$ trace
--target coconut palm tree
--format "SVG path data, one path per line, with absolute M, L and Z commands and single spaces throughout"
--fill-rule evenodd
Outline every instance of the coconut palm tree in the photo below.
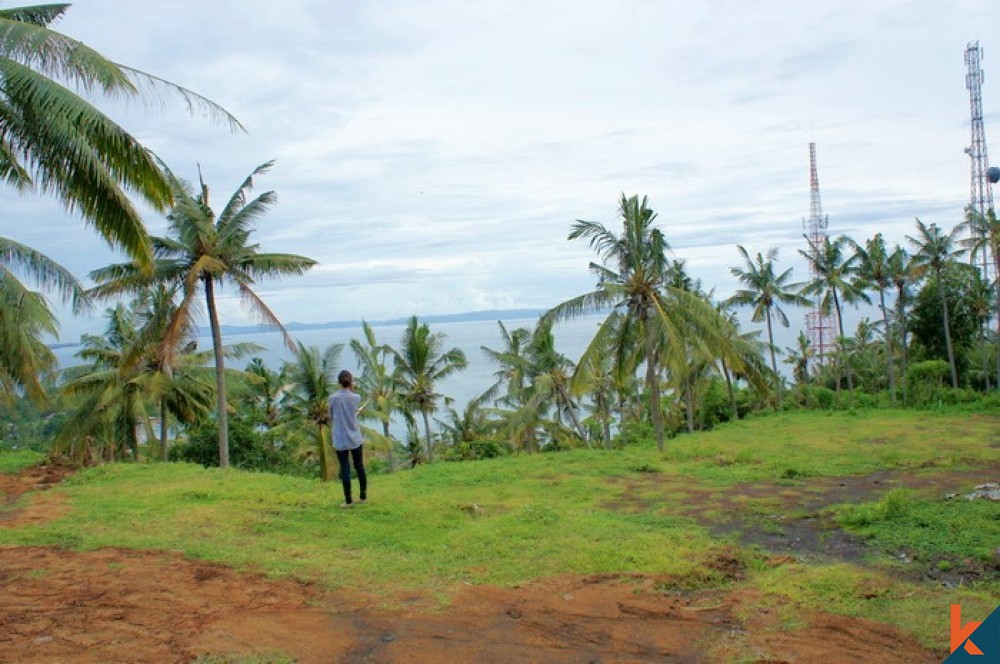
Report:
M 164 370 L 159 358 L 157 333 L 163 330 L 165 316 L 153 307 L 163 302 L 161 293 L 144 293 L 127 307 L 121 303 L 107 312 L 108 324 L 103 335 L 84 335 L 82 349 L 77 355 L 89 364 L 66 370 L 66 381 L 62 388 L 63 395 L 80 399 L 76 408 L 62 427 L 56 441 L 56 449 L 72 449 L 82 438 L 94 441 L 114 458 L 128 450 L 134 460 L 139 454 L 138 427 L 145 427 L 147 440 L 153 440 L 152 413 L 158 413 L 161 420 L 160 456 L 167 458 L 165 424 L 169 415 L 183 422 L 192 422 L 209 411 L 212 397 L 212 386 L 208 370 L 204 368 L 209 359 L 206 353 L 193 353 L 194 344 L 188 344 L 176 354 L 169 372 Z
M 285 400 L 286 407 L 293 419 L 285 429 L 294 436 L 306 429 L 313 429 L 313 438 L 320 462 L 322 481 L 329 481 L 333 474 L 331 447 L 329 432 L 331 426 L 329 400 L 332 394 L 338 389 L 337 376 L 343 344 L 332 344 L 322 351 L 317 347 L 307 347 L 299 341 L 296 346 L 294 360 L 286 365 L 284 370 L 290 381 L 291 389 Z
M 969 230 L 970 237 L 962 240 L 960 244 L 969 251 L 974 263 L 976 254 L 982 252 L 986 261 L 987 255 L 992 262 L 994 273 L 993 289 L 995 298 L 994 309 L 996 313 L 996 365 L 997 389 L 1000 390 L 1000 223 L 994 210 L 990 209 L 983 215 L 970 209 L 964 226 Z
M 656 216 L 645 197 L 640 201 L 637 196 L 626 197 L 623 193 L 618 206 L 624 229 L 620 235 L 598 222 L 579 220 L 573 223 L 568 239 L 586 239 L 602 260 L 602 264 L 590 263 L 590 269 L 599 279 L 594 290 L 561 303 L 545 314 L 545 318 L 557 321 L 601 311 L 621 312 L 630 319 L 628 326 L 637 325 L 643 338 L 643 348 L 650 413 L 659 450 L 663 449 L 664 431 L 660 399 L 659 366 L 668 364 L 661 355 L 664 350 L 679 356 L 686 351 L 688 342 L 722 351 L 725 345 L 721 328 L 725 323 L 711 305 L 696 295 L 666 284 L 669 246 L 663 233 L 653 225 Z M 588 354 L 601 352 L 608 347 L 609 337 L 616 333 L 617 324 L 609 316 L 600 327 L 580 361 L 586 363 Z M 661 335 L 670 341 L 665 345 L 660 344 Z M 690 330 L 696 330 L 695 338 L 690 338 Z
M 833 240 L 825 236 L 823 242 L 818 245 L 805 235 L 809 247 L 808 251 L 798 250 L 808 262 L 814 275 L 813 280 L 805 284 L 799 294 L 818 297 L 820 310 L 825 314 L 835 313 L 838 327 L 838 338 L 845 338 L 842 311 L 842 304 L 855 304 L 860 301 L 870 304 L 870 299 L 854 278 L 856 255 L 847 255 L 845 249 L 850 241 L 848 237 L 843 235 Z M 847 375 L 848 390 L 853 394 L 853 378 L 848 370 Z
M 435 390 L 439 381 L 467 367 L 467 360 L 463 351 L 456 347 L 443 350 L 445 337 L 444 333 L 432 333 L 427 323 L 419 323 L 417 316 L 411 316 L 398 348 L 393 351 L 395 362 L 394 374 L 398 390 L 403 396 L 404 406 L 417 410 L 424 421 L 427 462 L 433 462 L 433 445 L 430 426 L 430 416 L 437 410 L 438 401 L 443 396 Z
M 880 232 L 873 237 L 867 240 L 863 246 L 851 240 L 857 259 L 857 275 L 863 287 L 877 291 L 879 298 L 879 306 L 882 316 L 885 344 L 885 356 L 891 403 L 895 405 L 896 399 L 895 358 L 892 341 L 893 337 L 890 330 L 888 309 L 885 302 L 885 293 L 893 284 L 893 268 L 890 263 L 890 256 Z
M 350 346 L 362 371 L 356 382 L 357 388 L 363 399 L 361 415 L 363 419 L 376 419 L 381 423 L 383 436 L 387 445 L 387 460 L 390 472 L 395 469 L 394 441 L 390 433 L 390 426 L 393 413 L 397 412 L 401 405 L 401 398 L 388 365 L 389 359 L 393 357 L 393 349 L 387 344 L 378 344 L 371 326 L 363 320 L 362 324 L 364 343 L 356 339 L 350 340 Z
M 531 340 L 531 330 L 523 326 L 509 331 L 502 321 L 497 321 L 504 348 L 497 350 L 481 345 L 481 350 L 491 362 L 498 367 L 494 374 L 495 382 L 481 395 L 476 400 L 481 403 L 496 403 L 502 401 L 508 405 L 512 405 L 522 401 L 523 392 L 527 387 L 527 375 L 525 370 L 529 363 L 526 353 Z
M 77 92 L 113 98 L 132 98 L 165 92 L 178 95 L 191 111 L 203 111 L 228 123 L 232 129 L 243 129 L 233 116 L 203 97 L 157 77 L 111 61 L 84 44 L 48 27 L 67 12 L 69 3 L 0 9 L 0 178 L 20 191 L 37 190 L 55 195 L 69 210 L 75 210 L 113 245 L 119 247 L 148 270 L 152 256 L 146 230 L 126 191 L 136 193 L 152 208 L 164 211 L 171 201 L 171 189 L 149 150 Z
M 738 245 L 737 249 L 744 261 L 746 267 L 731 267 L 730 271 L 746 288 L 738 290 L 725 303 L 729 305 L 752 306 L 753 310 L 751 321 L 755 322 L 766 321 L 771 367 L 774 374 L 777 399 L 775 406 L 776 410 L 782 402 L 781 381 L 777 366 L 773 332 L 772 318 L 776 318 L 783 327 L 790 327 L 787 316 L 781 307 L 782 304 L 790 305 L 809 306 L 809 300 L 794 290 L 802 287 L 797 284 L 788 284 L 793 269 L 789 268 L 780 274 L 776 274 L 774 266 L 778 253 L 776 248 L 769 249 L 765 258 L 759 251 L 752 260 L 744 246 Z
M 95 296 L 104 297 L 141 288 L 150 283 L 181 283 L 183 297 L 166 331 L 162 347 L 166 360 L 193 316 L 196 296 L 203 291 L 208 313 L 215 357 L 218 437 L 220 467 L 229 467 L 228 429 L 224 355 L 215 293 L 217 288 L 227 285 L 234 287 L 243 302 L 264 322 L 281 330 L 289 347 L 295 351 L 296 346 L 275 315 L 252 289 L 258 279 L 301 274 L 316 264 L 314 260 L 294 254 L 262 253 L 250 239 L 255 224 L 276 202 L 276 194 L 269 190 L 248 201 L 254 186 L 254 178 L 267 172 L 274 162 L 268 162 L 256 168 L 230 198 L 218 217 L 210 206 L 208 188 L 202 180 L 197 192 L 187 183 L 168 172 L 175 202 L 167 218 L 169 236 L 153 238 L 156 257 L 152 276 L 147 276 L 135 261 L 95 270 L 89 275 L 98 285 L 91 291 Z
M 952 387 L 958 388 L 958 379 L 954 351 L 951 338 L 951 326 L 947 300 L 942 279 L 942 271 L 952 262 L 964 253 L 965 249 L 955 248 L 957 228 L 946 234 L 935 224 L 925 225 L 918 217 L 917 221 L 917 237 L 907 236 L 907 240 L 915 250 L 912 263 L 916 274 L 921 277 L 931 272 L 937 281 L 942 307 L 942 323 L 948 358 Z

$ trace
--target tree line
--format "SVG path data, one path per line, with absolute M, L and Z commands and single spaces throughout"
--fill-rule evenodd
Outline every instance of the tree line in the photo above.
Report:
M 1000 228 L 993 213 L 969 217 L 949 231 L 918 220 L 906 246 L 888 247 L 880 234 L 859 242 L 846 236 L 827 238 L 800 251 L 810 267 L 810 278 L 794 283 L 791 269 L 780 270 L 777 251 L 736 248 L 740 263 L 730 270 L 741 286 L 730 298 L 717 299 L 676 259 L 647 199 L 621 194 L 618 226 L 580 220 L 571 225 L 568 240 L 587 242 L 594 252 L 594 289 L 556 305 L 529 328 L 509 329 L 499 322 L 500 346 L 481 348 L 496 368 L 494 383 L 458 413 L 438 390 L 440 380 L 468 366 L 465 354 L 413 316 L 396 346 L 378 341 L 369 325 L 349 346 L 361 369 L 358 379 L 369 441 L 387 470 L 437 459 L 465 459 L 584 446 L 607 448 L 649 438 L 662 450 L 668 437 L 766 409 L 907 405 L 976 398 L 1000 387 L 1000 289 L 984 273 L 1000 274 Z M 0 10 L 0 135 L 0 162 L 8 185 L 52 193 L 127 256 L 127 261 L 92 271 L 89 289 L 43 253 L 0 237 L 0 386 L 7 410 L 29 399 L 56 421 L 54 451 L 85 462 L 140 457 L 188 459 L 204 463 L 330 474 L 328 399 L 345 347 L 309 348 L 291 338 L 254 288 L 259 279 L 301 275 L 316 263 L 306 256 L 262 252 L 251 236 L 277 199 L 271 190 L 254 196 L 255 181 L 272 167 L 271 161 L 256 168 L 216 213 L 205 181 L 187 182 L 88 102 L 73 93 L 71 86 L 112 94 L 138 95 L 142 84 L 154 83 L 240 130 L 237 120 L 213 103 L 183 88 L 114 63 L 49 27 L 67 5 Z M 294 359 L 278 369 L 268 368 L 248 345 L 223 346 L 215 298 L 219 288 L 232 288 L 259 319 L 280 329 Z M 83 337 L 79 366 L 60 371 L 44 339 L 59 328 L 43 292 L 54 293 L 80 310 L 112 300 L 103 334 Z M 773 327 L 790 325 L 786 307 L 816 306 L 837 325 L 835 340 L 821 350 L 801 331 L 793 348 L 776 347 Z M 580 358 L 569 358 L 557 351 L 553 332 L 561 322 L 594 311 L 606 314 Z M 125 192 L 131 191 L 167 215 L 167 233 L 152 238 Z M 212 334 L 212 352 L 199 351 L 193 331 L 203 301 Z M 874 306 L 851 335 L 844 329 L 844 307 Z M 736 311 L 746 307 L 763 330 L 741 331 Z M 390 426 L 397 417 L 407 435 L 395 441 Z M 792 371 L 789 382 L 778 368 L 779 355 Z M 250 357 L 242 371 L 231 366 Z

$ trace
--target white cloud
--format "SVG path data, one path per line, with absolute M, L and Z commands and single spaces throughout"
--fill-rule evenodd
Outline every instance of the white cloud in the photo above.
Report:
M 531 2 L 390 1 L 375 3 L 163 0 L 154 4 L 88 0 L 75 4 L 59 27 L 115 59 L 195 89 L 231 109 L 250 130 L 246 136 L 184 113 L 179 104 L 112 111 L 180 175 L 195 180 L 199 163 L 219 207 L 256 165 L 275 157 L 276 167 L 258 181 L 258 190 L 275 189 L 280 201 L 255 234 L 263 250 L 305 254 L 321 262 L 310 275 L 261 285 L 267 302 L 285 321 L 379 318 L 500 307 L 546 306 L 593 287 L 588 246 L 565 241 L 571 222 L 579 217 L 613 224 L 619 193 L 648 195 L 676 253 L 696 276 L 722 294 L 734 287 L 727 267 L 736 263 L 736 243 L 754 252 L 781 246 L 782 264 L 806 276 L 798 250 L 809 204 L 807 143 L 817 141 L 823 199 L 833 233 L 850 232 L 861 238 L 882 230 L 891 242 L 902 242 L 916 216 L 948 226 L 959 219 L 968 194 L 968 100 L 962 51 L 1000 21 L 1000 5 L 982 0 L 852 0 L 842 3 L 625 1 Z M 81 275 L 116 258 L 82 223 L 65 215 L 57 205 L 2 190 L 0 201 L 31 225 L 11 224 L 2 232 L 51 254 Z M 988 77 L 983 98 L 988 117 L 996 119 L 1000 92 Z M 225 323 L 243 323 L 247 315 L 232 297 L 221 308 Z M 985 43 L 985 68 L 997 70 L 1000 45 Z M 95 322 L 65 320 L 68 336 Z M 997 160 L 999 127 L 987 126 Z M 150 215 L 153 232 L 163 232 L 163 219 Z

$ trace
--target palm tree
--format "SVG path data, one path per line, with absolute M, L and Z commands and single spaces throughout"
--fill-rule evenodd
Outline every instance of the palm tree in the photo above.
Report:
M 176 341 L 192 318 L 195 298 L 201 288 L 204 292 L 215 353 L 217 413 L 220 467 L 229 466 L 228 428 L 224 356 L 215 295 L 216 288 L 227 284 L 234 286 L 243 302 L 264 322 L 281 330 L 289 347 L 295 351 L 295 345 L 275 315 L 252 289 L 257 279 L 301 274 L 316 264 L 314 260 L 294 254 L 261 253 L 250 240 L 254 225 L 276 202 L 274 191 L 267 191 L 248 201 L 254 185 L 254 177 L 266 173 L 274 162 L 268 162 L 256 168 L 231 197 L 217 218 L 209 204 L 209 189 L 202 180 L 197 194 L 190 185 L 168 172 L 175 202 L 168 218 L 170 237 L 153 237 L 156 259 L 152 277 L 146 276 L 136 262 L 115 265 L 94 271 L 89 276 L 99 285 L 92 290 L 94 294 L 102 297 L 139 288 L 151 282 L 182 284 L 183 297 L 164 336 L 163 348 L 168 360 Z
M 976 213 L 970 209 L 965 224 L 970 233 L 970 237 L 961 242 L 962 246 L 967 249 L 975 262 L 975 255 L 979 252 L 983 252 L 985 261 L 987 254 L 992 260 L 995 279 L 993 284 L 995 300 L 994 308 L 997 314 L 996 343 L 996 363 L 997 389 L 1000 390 L 1000 223 L 994 210 L 990 209 L 984 214 Z
M 864 247 L 851 240 L 857 259 L 857 274 L 864 287 L 877 290 L 879 298 L 879 308 L 882 314 L 885 343 L 886 366 L 889 382 L 891 404 L 895 405 L 896 399 L 895 360 L 889 324 L 889 316 L 885 301 L 885 293 L 893 284 L 893 269 L 882 235 L 879 233 L 866 241 Z
M 57 292 L 63 301 L 73 303 L 75 310 L 82 310 L 87 304 L 82 286 L 67 270 L 38 251 L 9 239 L 0 237 L 0 335 L 0 383 L 8 395 L 21 390 L 37 401 L 44 397 L 39 375 L 55 368 L 55 357 L 44 341 L 45 337 L 55 337 L 59 328 L 56 318 L 43 295 L 28 288 L 18 275 L 27 275 L 42 289 Z
M 298 426 L 299 433 L 305 427 L 314 428 L 314 439 L 321 466 L 322 481 L 328 481 L 333 475 L 332 460 L 330 452 L 332 448 L 327 433 L 331 428 L 329 398 L 339 388 L 336 380 L 343 344 L 332 344 L 321 352 L 318 347 L 307 347 L 300 342 L 296 346 L 294 361 L 284 366 L 292 387 L 286 401 L 289 410 Z
M 482 351 L 490 361 L 498 367 L 494 374 L 495 382 L 481 395 L 476 400 L 481 403 L 502 401 L 509 405 L 523 401 L 522 397 L 527 385 L 526 367 L 530 364 L 526 354 L 531 340 L 531 330 L 522 326 L 511 331 L 501 321 L 497 321 L 504 347 L 500 351 L 481 345 Z
M 157 333 L 163 330 L 164 313 L 154 307 L 163 302 L 161 293 L 144 293 L 127 308 L 122 303 L 107 312 L 108 324 L 103 335 L 84 335 L 82 348 L 78 355 L 90 364 L 66 370 L 67 380 L 62 389 L 64 395 L 82 398 L 57 436 L 57 448 L 73 448 L 81 438 L 96 441 L 114 457 L 128 449 L 135 459 L 139 453 L 137 426 L 145 426 L 147 439 L 152 441 L 151 413 L 158 411 L 161 421 L 160 456 L 166 459 L 166 422 L 169 414 L 183 422 L 193 422 L 210 410 L 212 384 L 203 367 L 208 359 L 206 355 L 193 353 L 193 344 L 188 344 L 175 355 L 171 371 L 165 371 L 159 360 Z
M 730 305 L 753 306 L 752 322 L 766 321 L 771 367 L 774 373 L 777 399 L 775 406 L 776 410 L 782 402 L 781 381 L 777 366 L 772 323 L 772 316 L 784 327 L 789 327 L 789 321 L 780 304 L 806 306 L 810 304 L 809 300 L 790 289 L 801 287 L 797 284 L 789 284 L 792 268 L 787 269 L 779 275 L 775 273 L 774 264 L 777 259 L 777 248 L 769 249 L 766 259 L 759 251 L 752 260 L 744 247 L 738 244 L 737 248 L 745 263 L 745 268 L 733 267 L 729 270 L 746 288 L 739 290 L 725 302 Z
M 277 371 L 268 368 L 261 357 L 253 357 L 245 368 L 244 373 L 247 379 L 241 401 L 254 412 L 259 412 L 264 425 L 271 429 L 279 425 L 281 412 L 281 399 L 288 384 L 288 378 L 284 365 Z
M 144 224 L 125 190 L 138 194 L 152 209 L 165 210 L 171 201 L 171 188 L 151 153 L 132 136 L 74 90 L 115 98 L 136 98 L 157 90 L 179 95 L 190 111 L 206 111 L 235 130 L 243 130 L 234 117 L 207 99 L 157 77 L 111 61 L 84 44 L 49 28 L 69 9 L 69 3 L 0 9 L 0 178 L 20 191 L 37 190 L 54 194 L 69 210 L 79 211 L 84 220 L 113 245 L 122 249 L 146 270 L 151 267 L 152 255 Z
M 384 437 L 387 444 L 387 460 L 390 472 L 395 469 L 394 442 L 390 433 L 391 416 L 401 407 L 401 399 L 388 366 L 389 358 L 393 357 L 393 349 L 387 344 L 378 345 L 371 326 L 363 320 L 362 324 L 364 339 L 364 343 L 356 339 L 350 340 L 350 346 L 356 357 L 361 373 L 356 382 L 357 388 L 363 399 L 361 417 L 377 419 L 381 423 Z
M 786 347 L 787 356 L 784 361 L 792 366 L 793 377 L 798 385 L 804 385 L 808 383 L 810 378 L 809 373 L 809 363 L 815 356 L 815 352 L 812 346 L 811 340 L 804 333 L 800 331 L 797 337 L 795 347 Z
M 621 195 L 619 209 L 624 231 L 619 235 L 597 222 L 578 220 L 572 226 L 568 239 L 587 239 L 604 264 L 590 263 L 590 269 L 599 278 L 595 290 L 563 302 L 548 312 L 544 317 L 556 321 L 605 310 L 620 311 L 630 319 L 628 325 L 638 325 L 643 341 L 647 391 L 658 449 L 663 450 L 664 435 L 658 374 L 661 361 L 660 351 L 664 350 L 675 355 L 685 353 L 686 341 L 721 349 L 725 342 L 720 330 L 724 322 L 711 305 L 696 295 L 666 284 L 669 246 L 662 232 L 653 226 L 657 214 L 648 206 L 647 199 Z M 603 352 L 619 326 L 608 316 L 579 361 L 586 364 L 588 354 Z M 661 334 L 671 341 L 665 346 L 659 344 Z M 696 330 L 697 339 L 689 339 L 688 330 Z
M 917 275 L 922 276 L 928 272 L 932 273 L 937 282 L 942 305 L 942 322 L 951 376 L 952 388 L 958 388 L 957 370 L 951 336 L 949 311 L 941 273 L 949 264 L 964 253 L 964 249 L 955 249 L 955 236 L 958 229 L 954 229 L 949 233 L 944 233 L 934 224 L 926 225 L 916 218 L 918 237 L 907 236 L 907 239 L 916 251 L 913 257 L 913 266 Z
M 806 236 L 809 247 L 808 251 L 798 251 L 807 260 L 815 276 L 813 280 L 804 285 L 799 294 L 819 297 L 819 308 L 825 315 L 835 311 L 838 328 L 838 338 L 846 338 L 844 330 L 842 311 L 842 303 L 854 304 L 860 301 L 871 302 L 859 284 L 853 278 L 857 255 L 846 256 L 844 250 L 850 241 L 848 237 L 843 235 L 833 240 L 826 236 L 819 246 Z M 853 393 L 853 378 L 850 371 L 846 371 L 849 392 Z
M 467 362 L 464 352 L 456 347 L 443 351 L 445 335 L 441 333 L 432 333 L 427 323 L 419 323 L 417 316 L 411 316 L 403 335 L 399 349 L 394 349 L 395 367 L 394 373 L 397 386 L 406 404 L 420 412 L 424 423 L 427 460 L 433 463 L 433 446 L 430 427 L 430 415 L 437 410 L 438 399 L 442 396 L 435 391 L 437 382 L 467 367 Z

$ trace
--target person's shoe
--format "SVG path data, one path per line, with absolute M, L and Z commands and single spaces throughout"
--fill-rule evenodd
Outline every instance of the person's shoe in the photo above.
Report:
M 353 503 L 342 503 L 338 506 L 341 508 L 351 508 L 353 505 Z
M 360 504 L 367 504 L 367 499 L 361 499 L 358 501 L 356 501 Z

